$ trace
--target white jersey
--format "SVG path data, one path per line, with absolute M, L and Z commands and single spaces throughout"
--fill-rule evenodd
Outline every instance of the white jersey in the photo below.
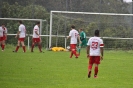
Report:
M 19 29 L 20 35 L 19 33 L 19 38 L 25 38 L 26 33 L 25 35 L 26 32 L 26 29 L 24 25 L 22 24 L 20 24 Z
M 35 33 L 36 31 L 39 35 L 39 29 L 38 25 L 35 25 L 33 31 L 33 38 L 39 38 L 39 36 Z
M 90 56 L 100 56 L 101 55 L 100 51 L 100 47 L 104 47 L 103 40 L 98 37 L 94 36 L 95 37 L 91 37 L 88 41 L 87 45 L 90 46 Z
M 71 36 L 70 43 L 71 44 L 77 44 L 77 39 L 79 35 L 78 31 L 74 29 L 72 29 L 69 33 L 70 38 Z
M 1 26 L 0 28 L 0 37 L 3 37 L 3 34 L 4 30 Z
M 7 34 L 7 29 L 8 28 L 4 27 L 4 33 Z

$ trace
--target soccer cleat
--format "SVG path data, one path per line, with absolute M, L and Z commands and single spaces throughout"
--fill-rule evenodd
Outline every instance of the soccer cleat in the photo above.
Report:
M 98 78 L 97 75 L 94 75 L 94 78 Z
M 14 51 L 11 52 L 18 52 L 14 50 Z
M 90 74 L 88 74 L 88 78 L 92 77 L 90 75 Z
M 80 56 L 80 52 L 79 54 L 76 55 L 79 56 Z
M 78 56 L 74 57 L 77 59 L 78 59 Z
M 40 51 L 40 53 L 45 53 L 42 51 Z

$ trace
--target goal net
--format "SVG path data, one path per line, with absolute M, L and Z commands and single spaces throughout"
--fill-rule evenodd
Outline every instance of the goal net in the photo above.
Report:
M 73 24 L 75 25 L 77 30 L 80 28 L 81 28 L 86 32 L 87 38 L 88 39 L 93 36 L 94 36 L 94 30 L 99 29 L 100 31 L 100 37 L 104 40 L 105 48 L 106 49 L 133 49 L 133 14 L 126 14 L 108 13 L 101 13 L 83 12 L 79 12 L 61 11 L 51 11 L 50 18 L 50 28 L 49 47 L 52 46 L 58 46 L 67 47 L 65 46 L 69 45 L 69 41 L 67 41 L 65 40 L 65 36 L 68 36 L 70 30 L 70 26 Z
M 21 20 L 26 27 L 26 30 L 27 36 L 25 40 L 25 45 L 28 46 L 28 50 L 31 44 L 32 38 L 33 37 L 31 37 L 33 33 L 33 29 L 36 23 L 36 22 L 40 22 L 40 34 L 42 37 L 42 41 L 43 39 L 42 44 L 44 47 L 48 47 L 48 40 L 47 42 L 48 38 L 48 35 L 47 22 L 46 20 L 38 19 L 30 19 L 16 18 L 0 18 L 0 24 L 4 23 L 5 24 L 8 31 L 7 37 L 6 44 L 16 45 L 17 44 L 17 40 L 15 38 L 16 33 L 17 35 L 19 25 L 18 21 Z M 44 37 L 45 36 L 47 37 Z

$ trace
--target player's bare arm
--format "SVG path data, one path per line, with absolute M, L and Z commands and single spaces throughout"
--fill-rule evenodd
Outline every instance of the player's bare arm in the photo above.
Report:
M 89 56 L 90 46 L 87 46 L 86 50 L 87 52 L 87 59 Z
M 103 47 L 100 47 L 101 56 L 101 60 L 103 60 Z
M 39 35 L 37 31 L 36 32 L 35 30 L 36 35 L 40 36 Z
M 15 38 L 19 38 L 18 37 L 20 33 L 20 31 L 18 31 L 17 36 L 16 34 Z
M 67 36 L 67 40 L 68 39 L 72 36 Z

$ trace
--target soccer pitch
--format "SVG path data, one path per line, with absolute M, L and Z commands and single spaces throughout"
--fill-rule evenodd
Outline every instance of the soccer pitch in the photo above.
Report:
M 81 56 L 77 59 L 73 58 L 71 59 L 69 58 L 70 52 L 59 52 L 45 51 L 45 53 L 39 53 L 39 49 L 35 49 L 33 53 L 32 54 L 29 50 L 25 53 L 23 53 L 21 47 L 17 53 L 13 53 L 11 49 L 6 49 L 4 52 L 0 51 L 0 88 L 133 88 L 133 63 L 132 65 L 133 59 L 133 51 L 109 51 L 105 50 L 104 53 L 104 59 L 99 66 L 99 69 L 98 78 L 94 80 L 93 76 L 90 78 L 87 77 L 88 69 L 87 71 L 88 65 L 88 60 L 86 57 L 86 53 L 85 49 L 81 51 Z M 94 71 L 92 69 L 92 76 Z

